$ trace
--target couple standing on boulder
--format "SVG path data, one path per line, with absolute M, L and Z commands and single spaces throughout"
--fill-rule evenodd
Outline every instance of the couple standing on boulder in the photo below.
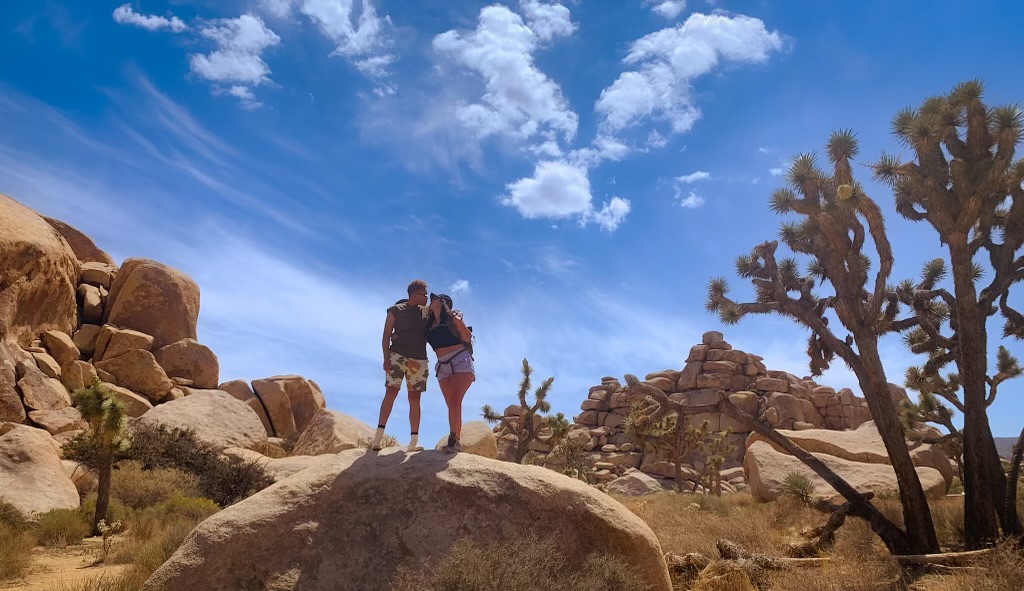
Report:
M 408 298 L 399 301 L 388 309 L 382 341 L 386 387 L 385 396 L 381 406 L 378 426 L 371 444 L 373 450 L 381 449 L 385 427 L 402 384 L 405 378 L 409 397 L 411 438 L 408 451 L 418 451 L 423 449 L 418 443 L 418 430 L 420 419 L 420 395 L 426 390 L 429 374 L 426 347 L 429 343 L 437 358 L 435 373 L 448 409 L 450 433 L 443 451 L 450 453 L 459 453 L 462 422 L 462 401 L 475 378 L 472 353 L 472 330 L 466 327 L 460 312 L 453 310 L 453 301 L 449 295 L 429 293 L 425 281 L 413 280 L 407 288 Z

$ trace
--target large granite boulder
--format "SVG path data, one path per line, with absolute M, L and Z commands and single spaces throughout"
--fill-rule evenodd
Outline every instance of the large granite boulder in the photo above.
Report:
M 56 361 L 59 366 L 63 366 L 68 363 L 81 359 L 81 353 L 69 334 L 59 331 L 51 330 L 43 333 L 42 340 L 50 354 Z
M 303 431 L 317 413 L 326 406 L 322 392 L 313 382 L 297 375 L 281 375 L 252 381 L 252 387 L 265 409 L 276 436 L 286 438 Z
M 260 464 L 268 475 L 276 482 L 287 478 L 300 471 L 333 458 L 337 454 L 307 455 L 296 455 L 278 458 L 272 458 L 255 451 L 241 448 L 225 448 L 222 453 L 230 456 L 234 456 L 246 461 L 254 461 Z
M 27 410 L 56 410 L 71 406 L 71 400 L 69 394 L 59 380 L 47 376 L 32 362 L 19 361 L 16 366 L 18 380 L 17 385 L 22 395 L 22 399 Z
M 642 496 L 652 494 L 661 493 L 670 490 L 671 484 L 668 488 L 659 480 L 636 469 L 630 468 L 621 476 L 610 482 L 606 487 L 606 491 L 609 493 L 630 497 Z
M 201 389 L 214 389 L 218 388 L 219 368 L 219 362 L 212 350 L 193 339 L 183 339 L 158 349 L 155 353 L 156 361 L 165 371 L 169 377 L 185 378 L 192 381 L 194 387 Z
M 0 340 L 10 339 L 25 347 L 42 332 L 50 329 L 71 333 L 77 324 L 76 290 L 80 271 L 79 261 L 65 239 L 38 214 L 7 196 L 0 194 Z
M 387 591 L 400 565 L 416 568 L 437 563 L 459 539 L 484 542 L 518 539 L 532 532 L 550 540 L 564 553 L 567 564 L 580 564 L 592 552 L 610 552 L 634 566 L 653 591 L 668 591 L 672 588 L 660 544 L 650 528 L 622 505 L 584 483 L 543 468 L 496 461 L 469 454 L 448 455 L 433 450 L 409 455 L 397 448 L 380 453 L 352 449 L 302 471 L 208 518 L 193 530 L 171 558 L 154 573 L 144 586 L 145 591 L 169 591 L 177 589 L 311 591 L 357 588 L 367 591 Z
M 220 384 L 217 389 L 227 392 L 239 400 L 245 403 L 257 413 L 268 435 L 273 436 L 274 430 L 261 400 L 256 396 L 248 382 L 244 380 L 232 380 Z
M 814 453 L 822 453 L 854 462 L 892 465 L 881 437 L 873 421 L 867 421 L 854 430 L 841 431 L 821 429 L 811 429 L 796 431 L 779 430 L 782 434 L 807 451 Z M 942 474 L 948 488 L 952 483 L 955 474 L 949 459 L 940 447 L 918 442 L 908 442 L 909 451 L 915 466 L 932 468 Z M 747 439 L 748 446 L 755 441 L 765 441 L 781 452 L 782 450 L 753 431 Z
M 119 270 L 110 291 L 104 315 L 104 322 L 120 327 L 136 330 L 154 337 L 154 347 L 158 348 L 185 338 L 195 339 L 200 303 L 200 293 L 198 285 L 184 273 L 156 261 L 132 258 L 125 261 Z
M 497 459 L 497 440 L 493 430 L 485 421 L 471 421 L 463 424 L 460 439 L 461 451 L 493 459 Z M 434 448 L 439 450 L 446 445 L 448 436 L 444 435 Z
M 101 385 L 106 390 L 117 400 L 125 406 L 125 412 L 128 417 L 137 418 L 141 416 L 153 408 L 153 404 L 146 398 L 126 388 L 104 381 Z
M 72 226 L 62 221 L 53 218 L 46 217 L 42 218 L 61 235 L 69 245 L 78 261 L 82 263 L 101 263 L 107 265 L 115 265 L 113 259 L 96 245 L 88 236 Z
M 7 422 L 24 423 L 27 419 L 26 413 L 20 392 L 17 388 L 18 375 L 16 370 L 18 361 L 31 363 L 34 359 L 14 343 L 0 341 L 0 422 Z
M 783 483 L 788 474 L 795 472 L 807 476 L 814 488 L 813 496 L 843 502 L 842 497 L 830 486 L 797 458 L 778 451 L 765 441 L 754 441 L 746 450 L 743 465 L 745 478 L 753 497 L 760 501 L 774 500 L 784 493 Z M 813 453 L 858 491 L 891 494 L 898 493 L 898 486 L 894 470 L 888 464 L 859 462 L 848 460 L 822 453 Z M 945 479 L 938 470 L 927 467 L 916 468 L 927 497 L 934 499 L 943 498 L 948 490 Z
M 170 391 L 174 384 L 157 362 L 152 353 L 142 349 L 131 349 L 119 356 L 96 363 L 95 368 L 105 371 L 115 376 L 117 384 L 138 393 L 145 395 L 150 401 L 155 403 L 159 401 Z
M 25 513 L 38 514 L 54 509 L 73 509 L 79 506 L 79 495 L 74 483 L 67 475 L 60 459 L 60 446 L 46 430 L 13 423 L 0 423 L 0 499 L 10 503 Z
M 359 445 L 359 439 L 371 439 L 375 429 L 354 418 L 339 412 L 324 408 L 320 410 L 299 437 L 292 451 L 292 455 L 316 456 L 322 454 L 332 454 L 355 448 Z
M 147 412 L 135 422 L 133 426 L 152 425 L 164 425 L 170 428 L 185 428 L 193 430 L 198 438 L 219 449 L 237 447 L 265 451 L 267 444 L 267 435 L 255 412 L 245 404 L 225 392 L 217 390 L 194 390 L 191 395 L 156 406 Z

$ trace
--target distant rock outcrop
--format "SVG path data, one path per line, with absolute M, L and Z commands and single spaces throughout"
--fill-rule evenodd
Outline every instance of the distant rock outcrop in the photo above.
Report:
M 634 567 L 653 591 L 670 591 L 672 587 L 659 542 L 648 526 L 619 503 L 581 482 L 538 467 L 494 461 L 471 454 L 449 455 L 434 451 L 406 454 L 397 448 L 379 454 L 353 449 L 305 470 L 210 517 L 195 528 L 180 547 L 146 582 L 145 591 L 192 589 L 219 591 L 246 589 L 273 591 L 346 589 L 387 590 L 400 565 L 417 568 L 438 562 L 460 538 L 481 541 L 512 540 L 534 532 L 555 543 L 569 564 L 580 564 L 592 552 L 610 552 Z
M 80 263 L 65 239 L 35 212 L 0 193 L 0 340 L 12 340 L 26 347 L 44 331 L 55 329 L 70 334 L 77 325 L 77 312 L 75 295 L 80 271 Z

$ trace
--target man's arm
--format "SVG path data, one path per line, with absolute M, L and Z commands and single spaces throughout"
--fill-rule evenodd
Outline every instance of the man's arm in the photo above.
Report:
M 390 353 L 391 335 L 392 337 L 395 321 L 394 316 L 389 312 L 386 319 L 383 335 L 382 342 L 383 358 L 384 362 L 383 366 L 385 371 L 389 372 L 391 368 Z

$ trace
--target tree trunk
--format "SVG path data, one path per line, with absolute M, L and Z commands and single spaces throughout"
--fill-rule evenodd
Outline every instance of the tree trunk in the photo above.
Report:
M 967 549 L 978 549 L 994 544 L 999 534 L 997 516 L 1003 513 L 1003 507 L 995 501 L 1005 496 L 1005 481 L 986 414 L 987 336 L 984 322 L 978 309 L 977 295 L 972 276 L 972 260 L 965 236 L 953 236 L 949 241 L 956 305 L 956 317 L 959 346 L 957 353 L 957 364 L 964 395 L 964 416 L 963 439 L 965 507 L 965 540 Z
M 98 480 L 97 497 L 91 535 L 95 536 L 100 535 L 98 525 L 101 520 L 106 520 L 108 511 L 111 480 L 112 476 L 112 450 L 110 445 L 101 440 L 99 444 L 97 463 Z
M 1023 428 L 1014 446 L 1010 462 L 1005 498 L 1005 513 L 1008 519 L 1018 522 L 1017 505 L 1017 495 L 1021 461 L 1024 459 L 1024 430 Z
M 872 336 L 857 339 L 858 352 L 866 375 L 857 375 L 872 416 L 885 447 L 898 482 L 906 533 L 917 554 L 933 553 L 940 550 L 932 519 L 929 504 L 907 447 L 904 430 L 895 404 L 892 399 L 877 348 L 877 340 Z
M 682 493 L 684 492 L 684 487 L 682 475 L 682 458 L 677 455 L 674 461 L 674 467 L 676 484 L 677 492 Z
M 915 554 L 914 547 L 906 534 L 880 512 L 861 494 L 820 460 L 773 429 L 735 406 L 727 397 L 723 396 L 719 404 L 721 411 L 742 422 L 801 461 L 837 491 L 850 505 L 850 513 L 865 520 L 886 546 L 891 554 Z

